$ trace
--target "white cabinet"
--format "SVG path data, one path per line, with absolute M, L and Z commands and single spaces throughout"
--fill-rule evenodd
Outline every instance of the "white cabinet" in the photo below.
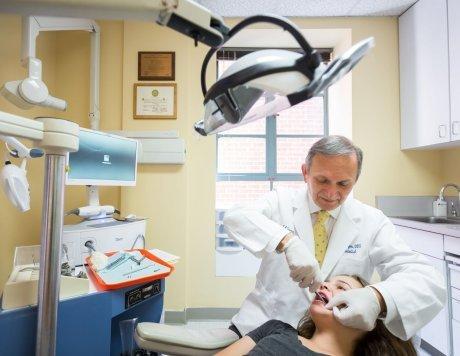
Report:
M 460 356 L 460 337 L 458 337 L 459 334 L 460 336 L 460 322 L 453 320 L 452 324 L 453 334 L 457 336 L 453 338 L 453 348 L 454 348 L 453 352 L 454 356 Z
M 447 6 L 446 0 L 419 0 L 399 18 L 400 85 L 401 131 L 401 148 L 406 149 L 423 147 L 450 142 L 449 80 Z
M 449 51 L 450 73 L 450 88 L 451 120 L 451 140 L 460 140 L 460 1 L 456 0 L 448 0 L 448 12 L 449 34 Z
M 434 319 L 421 329 L 420 334 L 421 338 L 432 346 L 446 355 L 449 355 L 449 316 L 447 302 L 443 309 L 438 313 Z M 427 255 L 423 255 L 429 260 L 430 264 L 438 270 L 443 276 L 447 276 L 446 264 L 444 260 L 437 259 Z M 442 241 L 442 236 L 439 237 Z
M 430 263 L 434 267 L 446 278 L 447 274 L 446 262 L 443 259 L 444 252 L 443 245 L 443 235 L 433 233 L 401 226 L 396 226 L 396 230 L 402 239 L 415 251 L 423 255 Z M 448 304 L 437 314 L 435 318 L 423 327 L 420 331 L 420 335 L 423 340 L 444 354 L 449 355 L 450 344 L 449 331 L 449 317 Z

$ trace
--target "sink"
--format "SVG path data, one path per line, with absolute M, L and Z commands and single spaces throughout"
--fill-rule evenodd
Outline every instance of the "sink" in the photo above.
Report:
M 432 216 L 424 217 L 415 217 L 399 216 L 394 217 L 397 218 L 415 221 L 433 224 L 460 224 L 460 218 L 456 218 L 450 217 L 447 218 L 443 217 L 436 217 Z

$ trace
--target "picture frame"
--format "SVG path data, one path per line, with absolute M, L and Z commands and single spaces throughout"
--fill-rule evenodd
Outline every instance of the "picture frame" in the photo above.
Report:
M 134 119 L 177 119 L 177 83 L 135 83 L 133 90 L 133 115 Z
M 138 53 L 138 80 L 141 81 L 175 81 L 175 52 L 162 52 L 142 51 Z

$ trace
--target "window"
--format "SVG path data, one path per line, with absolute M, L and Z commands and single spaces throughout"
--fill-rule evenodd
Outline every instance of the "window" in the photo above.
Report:
M 315 142 L 328 134 L 327 105 L 327 93 L 320 95 L 277 114 L 221 133 L 217 135 L 216 213 L 217 218 L 216 225 L 216 248 L 241 249 L 237 243 L 227 237 L 222 227 L 222 220 L 225 210 L 237 203 L 248 203 L 267 193 L 274 188 L 279 186 L 300 187 L 304 185 L 303 178 L 301 172 L 301 166 L 309 149 Z M 217 72 L 219 77 L 238 58 L 250 52 L 246 49 L 242 51 L 235 49 L 217 52 Z M 331 51 L 323 50 L 323 58 L 328 59 Z

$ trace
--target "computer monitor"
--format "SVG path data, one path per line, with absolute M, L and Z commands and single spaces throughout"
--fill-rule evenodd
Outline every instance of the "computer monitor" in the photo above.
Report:
M 89 129 L 80 128 L 79 143 L 79 151 L 67 154 L 66 185 L 85 185 L 108 186 L 133 186 L 136 184 L 137 170 L 137 159 L 138 143 L 136 140 Z

